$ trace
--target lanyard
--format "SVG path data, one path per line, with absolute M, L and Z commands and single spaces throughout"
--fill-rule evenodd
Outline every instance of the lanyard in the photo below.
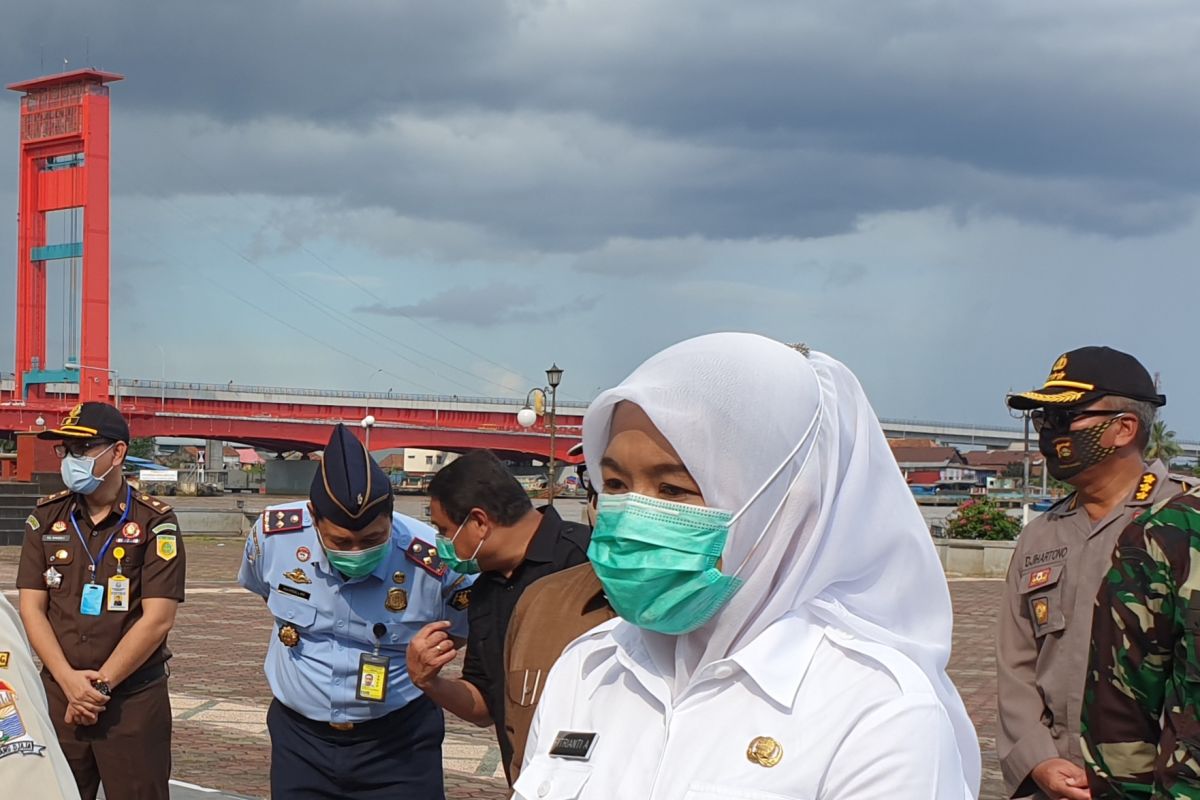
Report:
M 103 561 L 108 549 L 116 535 L 122 528 L 128 516 L 131 505 L 131 487 L 127 486 L 127 493 L 124 511 L 116 526 L 101 549 L 98 557 L 93 557 L 85 539 L 77 523 L 76 516 L 77 509 L 72 511 L 70 515 L 71 522 L 87 556 L 91 562 L 89 569 L 90 573 L 89 583 L 95 583 L 97 568 L 98 564 Z

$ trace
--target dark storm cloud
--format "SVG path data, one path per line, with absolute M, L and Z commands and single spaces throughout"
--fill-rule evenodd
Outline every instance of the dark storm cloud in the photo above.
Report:
M 539 322 L 544 320 L 538 296 L 528 289 L 506 284 L 493 284 L 484 286 L 455 287 L 415 303 L 401 306 L 388 305 L 381 302 L 355 308 L 356 312 L 387 316 L 397 316 L 423 318 L 443 322 L 460 323 L 480 328 L 503 324 Z M 566 305 L 574 312 L 590 310 L 596 303 L 596 297 L 581 297 Z
M 961 215 L 998 215 L 1116 236 L 1140 235 L 1177 226 L 1192 215 L 1200 165 L 1186 157 L 1200 126 L 1190 95 L 1200 60 L 1190 43 L 1200 29 L 1200 14 L 1189 4 L 1163 0 L 1045 4 L 1015 0 L 969 4 L 852 0 L 800 3 L 778 0 L 575 3 L 571 2 L 225 2 L 184 4 L 117 0 L 106 4 L 30 3 L 10 10 L 0 37 L 0 71 L 16 79 L 36 72 L 43 51 L 48 71 L 65 53 L 81 64 L 85 36 L 94 61 L 130 77 L 118 90 L 117 157 L 137 161 L 118 190 L 155 194 L 231 192 L 315 197 L 351 209 L 391 209 L 400 219 L 468 225 L 523 249 L 583 252 L 614 239 L 812 237 L 850 231 L 865 214 L 946 206 Z

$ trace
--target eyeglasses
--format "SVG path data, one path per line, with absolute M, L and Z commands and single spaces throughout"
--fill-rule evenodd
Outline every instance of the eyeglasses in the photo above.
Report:
M 91 440 L 84 442 L 76 442 L 60 444 L 54 446 L 55 455 L 59 458 L 63 458 L 69 455 L 73 457 L 84 457 L 91 451 L 101 447 L 109 447 L 111 443 L 105 440 Z
M 1113 418 L 1123 416 L 1126 412 L 1107 410 L 1038 409 L 1037 409 L 1030 412 L 1030 421 L 1035 430 L 1040 433 L 1044 430 L 1068 430 L 1077 419 L 1106 416 Z

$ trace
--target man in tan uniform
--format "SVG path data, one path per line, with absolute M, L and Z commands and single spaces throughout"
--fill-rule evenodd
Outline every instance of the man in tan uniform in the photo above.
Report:
M 129 441 L 129 427 L 119 411 L 106 403 L 90 402 L 77 405 L 58 428 L 39 433 L 39 438 L 56 439 L 66 491 L 41 499 L 27 519 L 16 582 L 20 592 L 20 614 L 31 644 L 44 665 L 42 679 L 58 738 L 84 800 L 94 799 L 102 782 L 107 797 L 122 800 L 168 800 L 172 719 L 167 685 L 169 650 L 165 642 L 184 594 L 185 556 L 175 513 L 159 500 L 132 490 L 121 472 Z
M 56 739 L 55 730 L 46 710 L 46 696 L 16 611 L 4 596 L 0 594 L 0 782 L 6 797 L 46 800 L 78 800 L 79 796 L 71 770 Z
M 1090 799 L 1079 741 L 1081 712 L 1093 607 L 1099 587 L 1110 566 L 1116 537 L 1136 514 L 1186 488 L 1184 482 L 1169 475 L 1162 462 L 1145 463 L 1143 455 L 1156 409 L 1166 403 L 1145 368 L 1132 356 L 1104 347 L 1085 347 L 1058 357 L 1043 388 L 1008 397 L 1009 407 L 1029 411 L 1050 476 L 1071 484 L 1076 491 L 1026 526 L 1016 543 L 998 623 L 998 753 L 1007 789 L 1013 797 Z

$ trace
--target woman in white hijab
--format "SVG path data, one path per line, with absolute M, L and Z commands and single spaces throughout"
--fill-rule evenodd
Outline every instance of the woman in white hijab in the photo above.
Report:
M 962 800 L 977 796 L 981 762 L 973 725 L 944 669 L 950 653 L 952 614 L 947 586 L 927 530 L 858 381 L 842 364 L 820 353 L 808 353 L 756 335 L 728 333 L 695 338 L 662 351 L 592 403 L 584 420 L 584 450 L 590 473 L 603 491 L 589 556 L 619 617 L 570 644 L 550 674 L 527 744 L 525 764 L 513 795 L 524 800 L 791 800 Z

